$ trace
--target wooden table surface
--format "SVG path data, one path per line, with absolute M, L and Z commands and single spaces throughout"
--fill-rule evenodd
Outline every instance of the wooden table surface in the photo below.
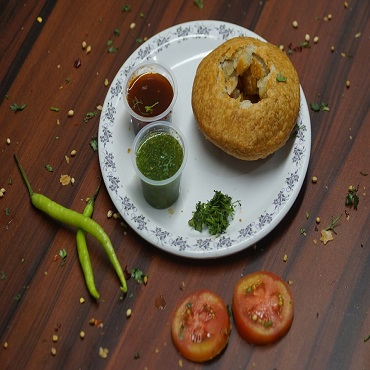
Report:
M 323 0 L 204 1 L 202 9 L 191 1 L 58 1 L 14 0 L 0 3 L 0 164 L 0 188 L 6 189 L 0 200 L 0 369 L 201 369 L 370 369 L 370 260 L 369 175 L 370 169 L 369 70 L 370 2 L 358 0 L 339 1 Z M 315 111 L 310 108 L 312 140 L 310 162 L 303 186 L 293 206 L 274 230 L 252 247 L 230 256 L 214 259 L 189 259 L 167 253 L 148 243 L 122 220 L 106 216 L 109 210 L 117 212 L 104 185 L 98 197 L 93 218 L 104 227 L 111 239 L 121 264 L 129 271 L 136 268 L 149 275 L 148 283 L 140 285 L 132 278 L 128 280 L 128 293 L 122 296 L 114 271 L 100 246 L 94 239 L 87 238 L 97 286 L 102 296 L 98 303 L 89 297 L 77 255 L 74 229 L 54 221 L 33 207 L 13 157 L 18 155 L 35 190 L 70 208 L 83 212 L 86 198 L 94 192 L 101 173 L 98 154 L 88 143 L 98 134 L 100 111 L 96 108 L 103 103 L 112 81 L 125 60 L 148 38 L 176 24 L 198 20 L 216 20 L 234 23 L 255 32 L 273 44 L 283 45 L 297 71 L 308 103 L 325 103 L 328 110 Z M 290 332 L 277 343 L 267 346 L 252 346 L 243 340 L 234 327 L 226 350 L 210 363 L 198 364 L 187 361 L 176 350 L 170 337 L 170 324 L 175 305 L 185 295 L 199 289 L 212 289 L 230 306 L 235 283 L 241 276 L 259 270 L 270 270 L 290 282 L 295 304 L 295 316 Z M 320 240 L 320 230 L 341 214 L 333 240 L 324 245 Z M 350 184 L 356 188 L 359 201 L 357 210 L 344 204 Z M 75 183 L 64 186 L 59 182 L 62 174 L 71 175 Z M 297 49 L 306 34 L 310 35 L 309 48 Z M 64 265 L 58 252 L 64 249 L 68 252 Z M 13 111 L 14 104 L 27 105 L 22 111 Z M 93 47 L 88 54 L 82 47 L 83 41 Z M 99 353 L 99 348 L 109 349 L 105 359 Z M 109 52 L 108 40 L 112 40 L 116 52 Z M 97 113 L 84 122 L 87 112 Z M 126 318 L 126 312 L 130 307 L 133 316 Z M 74 110 L 74 117 L 67 117 L 68 110 Z M 75 63 L 79 58 L 82 66 L 76 68 Z M 80 338 L 80 331 L 85 331 L 85 339 Z M 52 166 L 53 172 L 46 170 L 45 165 Z

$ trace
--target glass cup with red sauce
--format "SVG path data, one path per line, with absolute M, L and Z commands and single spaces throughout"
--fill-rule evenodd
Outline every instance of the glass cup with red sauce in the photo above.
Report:
M 158 121 L 163 121 L 172 122 L 172 112 L 177 96 L 177 83 L 172 71 L 166 66 L 155 61 L 149 61 L 138 64 L 129 74 L 124 87 L 125 95 L 124 103 L 130 115 L 135 134 L 136 134 L 147 124 Z

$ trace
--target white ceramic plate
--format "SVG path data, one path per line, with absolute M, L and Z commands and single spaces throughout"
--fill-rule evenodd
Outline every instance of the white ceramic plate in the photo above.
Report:
M 174 26 L 157 34 L 141 45 L 127 60 L 118 72 L 111 85 L 105 100 L 100 120 L 98 137 L 99 157 L 102 175 L 113 203 L 124 219 L 133 229 L 151 244 L 165 251 L 185 257 L 196 258 L 214 258 L 235 253 L 253 245 L 275 228 L 287 213 L 296 199 L 305 177 L 310 157 L 311 133 L 310 119 L 306 100 L 301 88 L 301 101 L 299 117 L 297 122 L 300 128 L 297 135 L 291 138 L 284 147 L 266 159 L 253 162 L 247 162 L 236 159 L 226 154 L 205 140 L 195 121 L 191 106 L 191 91 L 196 69 L 200 61 L 211 51 L 227 39 L 241 35 L 261 38 L 253 32 L 233 24 L 215 21 L 195 21 Z M 177 79 L 179 91 L 171 122 L 185 134 L 189 148 L 188 160 L 182 177 L 181 192 L 179 199 L 170 209 L 158 210 L 149 206 L 143 198 L 138 177 L 134 173 L 129 152 L 135 135 L 123 102 L 123 87 L 125 79 L 131 68 L 146 59 L 154 59 L 171 67 Z M 219 236 L 211 236 L 207 230 L 200 233 L 190 228 L 187 224 L 198 201 L 206 202 L 214 196 L 214 190 L 218 190 L 241 202 L 241 207 L 236 209 L 235 217 L 225 233 Z

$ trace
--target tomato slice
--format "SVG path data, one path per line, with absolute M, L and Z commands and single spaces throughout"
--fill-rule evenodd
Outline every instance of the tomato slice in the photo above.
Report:
M 219 354 L 226 346 L 228 342 L 231 330 L 231 325 L 228 311 L 226 305 L 222 299 L 212 291 L 206 290 L 202 290 L 193 293 L 184 298 L 178 305 L 175 310 L 172 322 L 171 331 L 173 342 L 180 353 L 186 358 L 191 361 L 198 362 L 202 362 L 210 360 Z
M 290 290 L 287 284 L 278 276 L 270 272 L 260 271 L 242 277 L 235 285 L 232 303 L 232 309 L 235 325 L 240 335 L 247 341 L 253 344 L 263 345 L 273 343 L 286 334 L 290 328 L 293 320 L 294 312 L 293 298 Z

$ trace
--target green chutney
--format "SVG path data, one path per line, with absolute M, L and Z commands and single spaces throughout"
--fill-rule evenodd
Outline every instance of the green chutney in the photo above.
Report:
M 148 136 L 139 147 L 136 154 L 136 160 L 137 166 L 141 173 L 151 180 L 160 181 L 165 180 L 173 176 L 178 171 L 182 164 L 184 157 L 183 148 L 177 139 L 171 135 L 165 132 L 155 132 Z

